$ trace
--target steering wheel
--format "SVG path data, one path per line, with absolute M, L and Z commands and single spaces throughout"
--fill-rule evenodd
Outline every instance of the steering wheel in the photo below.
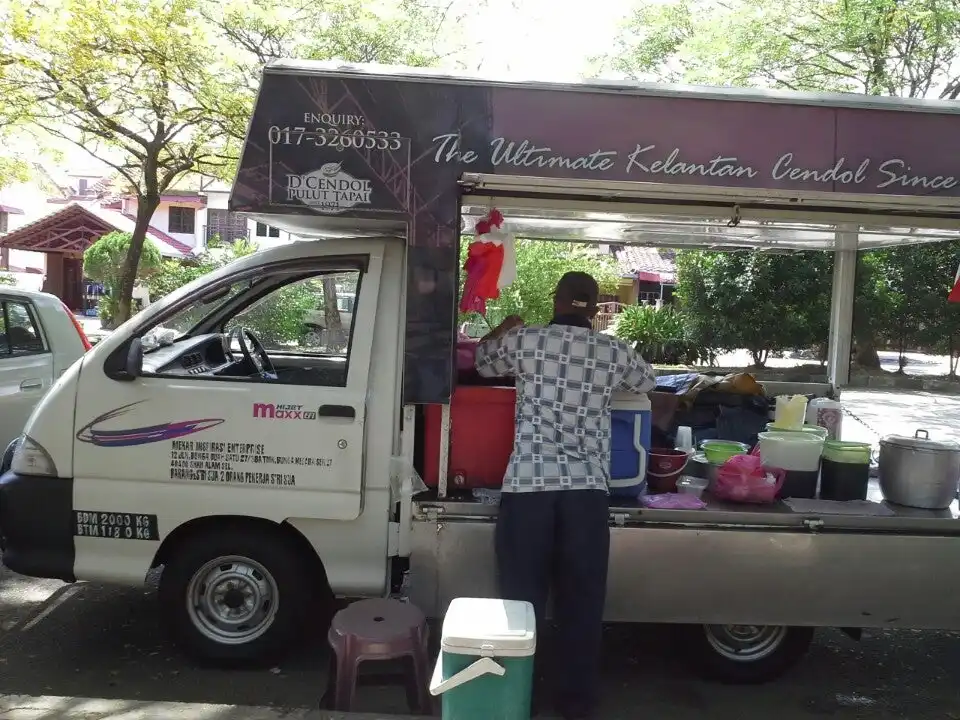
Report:
M 229 338 L 231 347 L 235 340 L 238 344 L 245 361 L 252 365 L 261 377 L 269 379 L 277 379 L 276 371 L 271 360 L 258 337 L 248 328 L 241 326 L 237 326 L 230 331 Z

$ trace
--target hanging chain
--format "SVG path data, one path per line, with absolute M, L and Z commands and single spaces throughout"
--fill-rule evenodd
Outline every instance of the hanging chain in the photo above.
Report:
M 851 417 L 862 425 L 879 438 L 883 439 L 883 435 L 873 427 L 857 415 L 851 411 L 845 406 L 841 405 L 841 409 L 842 413 Z

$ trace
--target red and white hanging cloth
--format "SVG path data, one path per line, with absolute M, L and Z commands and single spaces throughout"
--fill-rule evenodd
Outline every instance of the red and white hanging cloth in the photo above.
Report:
M 958 269 L 953 286 L 948 296 L 948 302 L 960 302 L 960 266 Z
M 492 209 L 487 216 L 476 224 L 473 241 L 469 245 L 467 258 L 464 267 L 466 275 L 464 289 L 459 308 L 462 313 L 475 312 L 486 315 L 486 301 L 498 298 L 501 289 L 510 285 L 515 279 L 517 274 L 515 240 L 513 236 L 503 230 L 504 217 L 498 210 Z

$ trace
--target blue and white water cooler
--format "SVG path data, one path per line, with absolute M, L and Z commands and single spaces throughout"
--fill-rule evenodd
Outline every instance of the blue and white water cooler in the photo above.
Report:
M 625 392 L 615 392 L 612 399 L 611 412 L 611 455 L 609 488 L 611 496 L 634 499 L 645 493 L 648 455 L 651 447 L 651 425 L 652 421 L 650 400 L 646 394 L 639 395 Z

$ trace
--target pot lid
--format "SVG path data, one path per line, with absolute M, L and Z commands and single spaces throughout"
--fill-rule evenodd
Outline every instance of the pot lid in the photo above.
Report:
M 935 450 L 948 451 L 956 451 L 960 450 L 960 444 L 952 440 L 948 441 L 936 441 L 929 439 L 929 435 L 927 431 L 921 429 L 916 431 L 914 437 L 897 435 L 892 435 L 884 437 L 881 442 L 892 445 L 913 449 Z

